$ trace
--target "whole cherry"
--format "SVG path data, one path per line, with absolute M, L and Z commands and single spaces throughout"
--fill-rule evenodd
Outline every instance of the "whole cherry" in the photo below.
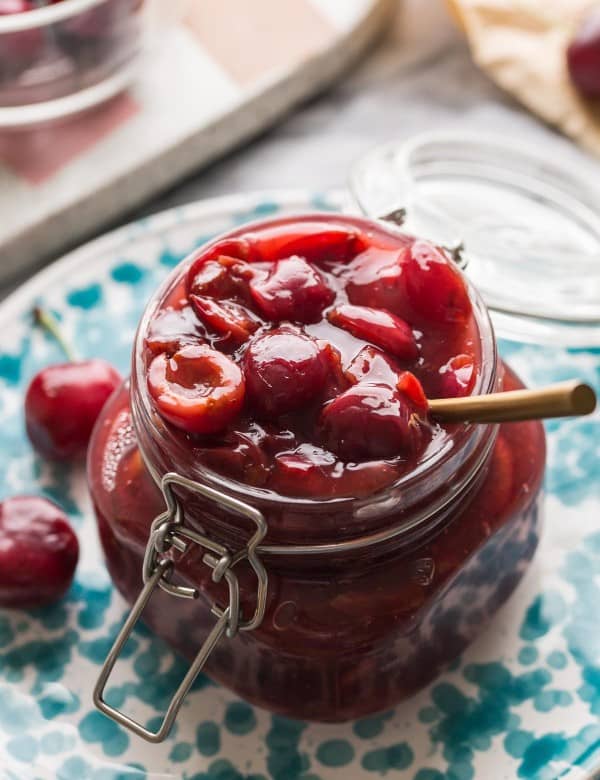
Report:
M 329 448 L 347 462 L 358 462 L 366 460 L 391 458 L 399 456 L 411 458 L 421 449 L 428 435 L 426 422 L 420 415 L 422 409 L 416 408 L 411 397 L 404 392 L 404 388 L 396 389 L 380 383 L 360 382 L 347 390 L 325 406 L 320 419 L 321 429 Z
M 600 5 L 596 5 L 585 14 L 573 40 L 567 49 L 567 64 L 572 82 L 582 95 L 589 98 L 600 98 Z
M 64 513 L 55 505 L 44 498 L 31 496 L 16 496 L 0 503 L 0 607 L 33 608 L 54 602 L 63 596 L 70 587 L 78 560 L 79 550 L 78 540 Z
M 315 339 L 288 326 L 276 329 L 260 336 L 250 343 L 244 355 L 243 364 L 248 396 L 256 410 L 267 417 L 275 416 L 296 410 L 318 398 L 324 389 L 327 378 L 337 356 L 330 350 L 326 350 Z
M 53 460 L 74 460 L 84 456 L 96 420 L 106 401 L 122 381 L 118 372 L 106 361 L 100 359 L 78 360 L 49 366 L 39 371 L 30 382 L 25 399 L 25 417 L 26 431 L 33 446 L 43 457 Z M 59 332 L 55 322 L 48 313 L 38 309 L 35 314 L 38 322 L 55 336 L 67 354 L 72 357 L 71 352 Z

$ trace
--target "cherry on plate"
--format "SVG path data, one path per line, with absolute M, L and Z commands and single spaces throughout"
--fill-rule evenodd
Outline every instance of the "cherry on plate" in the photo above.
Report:
M 64 513 L 56 506 L 44 498 L 29 496 L 17 496 L 3 501 L 0 505 L 0 607 L 35 608 L 54 602 L 61 598 L 70 587 L 78 560 L 79 552 L 78 540 Z
M 95 423 L 105 403 L 122 381 L 117 371 L 106 361 L 99 359 L 81 361 L 52 365 L 40 370 L 31 381 L 25 397 L 25 415 L 26 431 L 33 446 L 43 457 L 53 460 L 71 460 L 84 456 Z
M 334 356 L 308 335 L 291 330 L 278 329 L 258 337 L 250 343 L 244 355 L 243 363 L 248 397 L 253 406 L 261 413 L 267 415 L 279 415 L 289 412 L 316 401 L 324 389 Z
M 245 384 L 241 369 L 227 356 L 205 345 L 188 345 L 183 347 L 171 357 L 161 354 L 154 358 L 148 370 L 148 389 L 161 416 L 172 424 L 189 433 L 212 434 L 222 430 L 238 415 L 244 400 Z
M 319 320 L 324 309 L 332 303 L 335 295 L 329 287 L 320 272 L 301 257 L 296 256 L 278 260 L 267 277 L 250 280 L 250 290 L 253 300 L 263 316 L 272 321 L 277 322 L 285 320 L 301 323 L 311 323 Z
M 342 304 L 328 313 L 328 318 L 331 323 L 350 332 L 354 336 L 369 342 L 391 353 L 398 358 L 405 360 L 415 359 L 418 355 L 418 347 L 411 328 L 406 322 L 399 317 L 386 310 L 348 304 Z
M 426 241 L 416 240 L 409 249 L 409 255 L 403 266 L 403 273 L 406 292 L 407 304 L 417 320 L 417 325 L 450 326 L 464 324 L 469 318 L 472 308 L 465 284 L 458 270 L 453 266 L 453 262 L 443 251 Z
M 410 402 L 396 390 L 386 385 L 360 383 L 350 388 L 325 406 L 320 422 L 324 438 L 331 450 L 335 452 L 346 462 L 355 462 L 379 458 L 414 457 L 421 447 L 424 440 L 424 424 Z
M 600 5 L 592 8 L 585 14 L 573 40 L 567 49 L 567 63 L 571 80 L 580 93 L 585 97 L 595 99 L 600 98 Z

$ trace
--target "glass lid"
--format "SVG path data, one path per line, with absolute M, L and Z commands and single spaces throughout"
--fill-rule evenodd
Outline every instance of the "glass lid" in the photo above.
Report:
M 521 340 L 581 347 L 600 345 L 600 191 L 529 148 L 491 136 L 439 133 L 418 136 L 406 142 L 396 142 L 374 149 L 354 166 L 351 183 L 352 192 L 361 209 L 370 217 L 380 217 L 399 209 L 404 219 L 402 228 L 454 250 L 459 249 L 469 275 L 490 307 L 498 335 Z

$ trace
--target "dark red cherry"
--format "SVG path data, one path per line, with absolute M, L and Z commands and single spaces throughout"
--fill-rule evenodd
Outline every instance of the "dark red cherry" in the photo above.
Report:
M 440 249 L 425 241 L 419 240 L 413 243 L 409 250 L 409 255 L 403 266 L 403 272 L 407 301 L 412 317 L 406 316 L 412 324 L 419 324 L 425 326 L 446 326 L 466 323 L 471 313 L 471 304 L 465 284 L 459 272 L 453 265 L 453 261 Z
M 201 253 L 191 266 L 187 275 L 187 289 L 188 295 L 210 296 L 218 299 L 229 298 L 246 298 L 248 294 L 246 274 L 239 274 L 248 263 L 256 262 L 259 258 L 254 246 L 247 239 L 226 239 L 210 247 L 207 252 Z
M 472 391 L 475 383 L 476 377 L 475 363 L 472 356 L 465 354 L 461 354 L 452 358 L 443 366 L 439 370 L 440 378 L 440 397 L 457 397 L 469 395 Z
M 272 331 L 253 340 L 245 352 L 243 361 L 248 397 L 253 406 L 261 413 L 267 415 L 280 415 L 316 401 L 324 389 L 330 366 L 330 353 L 309 336 L 296 331 L 280 329 Z
M 584 16 L 577 32 L 567 51 L 567 63 L 571 80 L 580 93 L 587 98 L 600 98 L 600 4 L 591 8 Z
M 186 344 L 197 343 L 202 340 L 202 333 L 195 312 L 191 306 L 186 306 L 178 309 L 166 308 L 157 313 L 149 323 L 148 334 L 145 339 L 145 346 L 155 355 L 164 352 L 171 354 Z
M 346 330 L 356 337 L 372 343 L 391 353 L 401 359 L 407 360 L 416 358 L 418 354 L 418 347 L 411 328 L 404 320 L 386 310 L 348 304 L 344 304 L 330 311 L 327 317 L 331 323 Z
M 331 450 L 337 453 L 343 460 L 353 462 L 377 458 L 414 457 L 424 441 L 423 423 L 408 400 L 396 390 L 386 385 L 360 383 L 350 388 L 325 406 L 320 421 L 324 438 Z
M 263 316 L 272 321 L 277 322 L 285 320 L 301 323 L 312 323 L 319 319 L 324 309 L 332 303 L 335 296 L 318 270 L 309 264 L 305 259 L 296 256 L 278 260 L 266 278 L 257 278 L 250 281 L 250 290 L 253 300 Z
M 204 345 L 188 345 L 183 347 L 171 357 L 161 354 L 154 358 L 148 370 L 148 388 L 161 416 L 174 425 L 189 433 L 211 434 L 222 430 L 239 412 L 243 404 L 245 389 L 244 379 L 240 368 L 224 354 Z
M 206 297 L 191 294 L 190 301 L 198 317 L 208 328 L 224 338 L 229 338 L 236 343 L 244 343 L 257 329 L 261 323 L 248 309 L 232 301 L 219 301 Z
M 35 449 L 46 458 L 56 460 L 69 460 L 79 458 L 85 455 L 93 427 L 105 403 L 122 381 L 117 371 L 106 361 L 98 359 L 85 360 L 49 366 L 36 373 L 29 386 L 25 398 L 25 420 L 27 433 Z
M 65 515 L 58 507 L 44 498 L 29 496 L 19 496 L 4 500 L 0 505 L 0 607 L 29 608 L 39 607 L 54 602 L 63 596 L 71 585 L 79 555 L 78 540 Z

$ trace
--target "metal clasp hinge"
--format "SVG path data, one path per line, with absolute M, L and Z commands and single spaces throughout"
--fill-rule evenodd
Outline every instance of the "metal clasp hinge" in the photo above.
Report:
M 266 571 L 257 554 L 257 548 L 267 532 L 266 522 L 260 510 L 214 489 L 171 472 L 162 477 L 161 486 L 167 509 L 153 521 L 145 553 L 142 573 L 144 586 L 132 608 L 105 661 L 94 689 L 93 698 L 95 706 L 106 715 L 148 741 L 158 743 L 167 737 L 188 692 L 215 647 L 224 635 L 232 639 L 238 631 L 251 631 L 261 624 L 265 612 L 268 580 Z M 223 609 L 213 602 L 211 612 L 217 619 L 171 701 L 158 731 L 151 731 L 105 701 L 104 694 L 108 680 L 124 646 L 157 587 L 176 597 L 194 599 L 200 594 L 196 589 L 171 583 L 176 563 L 168 554 L 172 549 L 185 554 L 192 543 L 207 551 L 201 561 L 212 569 L 212 579 L 216 584 L 225 578 L 229 591 L 228 605 Z M 180 487 L 215 502 L 219 505 L 251 520 L 255 526 L 254 533 L 244 548 L 233 554 L 224 546 L 212 540 L 207 536 L 184 525 L 184 513 L 173 487 Z M 240 609 L 239 581 L 233 569 L 235 565 L 246 558 L 257 577 L 256 605 L 253 616 L 243 621 Z

